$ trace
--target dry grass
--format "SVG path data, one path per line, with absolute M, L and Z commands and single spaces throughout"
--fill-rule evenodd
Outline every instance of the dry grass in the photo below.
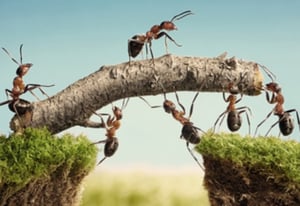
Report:
M 141 171 L 135 170 L 115 172 L 103 171 L 100 170 L 96 171 L 88 176 L 84 184 L 84 191 L 83 195 L 82 206 L 111 205 L 116 206 L 120 205 L 125 206 L 151 206 L 155 205 L 172 206 L 180 206 L 187 205 L 191 206 L 195 205 L 200 206 L 209 205 L 207 195 L 207 193 L 202 186 L 203 175 L 200 173 L 198 174 L 194 172 L 171 172 L 165 171 L 161 172 Z

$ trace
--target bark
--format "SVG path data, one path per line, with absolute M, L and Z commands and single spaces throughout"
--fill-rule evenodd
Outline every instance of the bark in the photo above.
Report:
M 156 59 L 131 62 L 130 64 L 127 62 L 116 65 L 108 66 L 103 66 L 97 71 L 82 79 L 75 82 L 57 94 L 45 100 L 32 103 L 33 108 L 31 113 L 25 117 L 26 126 L 35 127 L 46 127 L 53 133 L 58 133 L 69 128 L 77 125 L 87 127 L 101 127 L 100 123 L 91 122 L 89 119 L 93 112 L 114 101 L 125 98 L 137 96 L 154 95 L 177 91 L 192 91 L 215 92 L 221 92 L 225 91 L 229 83 L 233 83 L 238 86 L 239 92 L 248 95 L 259 95 L 262 87 L 263 78 L 258 63 L 239 60 L 234 57 L 226 59 L 226 53 L 215 58 L 189 57 L 183 57 L 171 55 L 166 55 Z M 11 129 L 17 132 L 20 128 L 18 118 L 15 117 L 11 122 Z

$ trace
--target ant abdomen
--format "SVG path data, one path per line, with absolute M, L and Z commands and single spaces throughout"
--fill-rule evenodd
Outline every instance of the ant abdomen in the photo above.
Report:
M 232 111 L 228 112 L 227 124 L 229 129 L 233 132 L 239 130 L 241 126 L 242 122 L 239 112 L 238 112 L 234 110 L 235 111 Z
M 119 144 L 118 139 L 115 137 L 111 138 L 108 138 L 106 141 L 104 148 L 104 154 L 106 157 L 110 157 L 117 151 Z
M 292 119 L 290 114 L 285 112 L 284 114 L 279 116 L 279 125 L 281 133 L 285 136 L 286 136 L 292 133 L 292 132 L 294 128 L 294 126 L 293 119 Z
M 182 128 L 181 135 L 184 139 L 190 143 L 195 144 L 196 144 L 200 143 L 200 139 L 197 129 L 191 124 L 185 124 Z
M 8 106 L 10 110 L 11 111 L 19 115 L 23 115 L 27 112 L 32 111 L 32 106 L 30 102 L 23 99 L 17 99 L 19 100 L 12 101 Z

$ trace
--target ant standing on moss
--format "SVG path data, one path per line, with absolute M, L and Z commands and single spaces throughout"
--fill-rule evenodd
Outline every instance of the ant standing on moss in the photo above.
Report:
M 271 104 L 275 104 L 275 106 L 271 111 L 266 117 L 265 119 L 260 122 L 257 126 L 255 133 L 256 136 L 256 134 L 258 129 L 271 115 L 272 114 L 276 115 L 280 119 L 273 124 L 267 132 L 265 136 L 267 136 L 271 130 L 275 125 L 279 124 L 279 128 L 281 133 L 285 136 L 291 134 L 294 128 L 294 125 L 293 120 L 290 114 L 290 113 L 294 112 L 296 113 L 297 121 L 300 131 L 300 120 L 298 112 L 296 109 L 284 110 L 283 106 L 284 102 L 284 97 L 281 91 L 281 87 L 276 83 L 275 82 L 271 82 L 271 83 L 266 84 L 265 89 L 267 102 Z M 270 99 L 269 92 L 273 93 Z

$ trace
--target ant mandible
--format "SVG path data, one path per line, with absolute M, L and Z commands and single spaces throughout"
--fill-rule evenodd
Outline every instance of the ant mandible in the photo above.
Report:
M 269 103 L 271 104 L 275 104 L 275 106 L 271 111 L 266 117 L 266 118 L 259 123 L 256 129 L 255 134 L 256 135 L 258 129 L 271 115 L 272 114 L 277 115 L 279 119 L 273 124 L 267 132 L 265 136 L 267 136 L 271 130 L 275 125 L 279 124 L 279 128 L 281 133 L 285 136 L 291 134 L 294 128 L 294 125 L 292 117 L 290 113 L 294 112 L 296 113 L 297 121 L 300 131 L 300 120 L 298 112 L 296 109 L 291 109 L 286 111 L 285 112 L 283 107 L 284 101 L 284 97 L 281 91 L 281 87 L 276 83 L 272 81 L 271 83 L 266 84 L 265 90 L 266 94 L 266 98 Z M 268 92 L 268 91 L 272 93 L 271 99 Z
M 120 128 L 121 124 L 122 114 L 123 109 L 127 106 L 129 99 L 123 99 L 122 107 L 121 108 L 114 106 L 112 107 L 113 115 L 112 117 L 111 115 L 106 113 L 102 113 L 98 114 L 94 112 L 94 114 L 95 114 L 100 117 L 101 121 L 101 127 L 105 128 L 106 130 L 106 137 L 108 137 L 104 140 L 101 140 L 97 142 L 96 142 L 92 144 L 96 144 L 105 143 L 104 148 L 104 158 L 99 161 L 97 165 L 101 164 L 107 157 L 111 157 L 117 151 L 119 144 L 118 139 L 116 136 L 116 131 Z M 104 115 L 108 115 L 107 121 L 105 122 L 102 116 Z
M 165 41 L 166 53 L 168 53 L 167 41 L 167 38 L 173 42 L 176 46 L 181 47 L 174 39 L 165 32 L 160 30 L 172 31 L 173 30 L 177 30 L 177 28 L 173 22 L 177 20 L 179 20 L 185 17 L 186 16 L 193 14 L 190 10 L 188 10 L 176 15 L 169 21 L 164 21 L 159 25 L 155 25 L 151 27 L 150 31 L 147 31 L 146 34 L 139 35 L 135 35 L 130 39 L 128 40 L 128 44 L 129 64 L 131 61 L 131 57 L 135 58 L 141 51 L 145 43 L 146 45 L 146 54 L 148 53 L 148 49 L 147 44 L 149 44 L 149 47 L 152 60 L 154 59 L 153 53 L 152 50 L 152 40 L 155 39 L 155 40 L 160 38 L 165 35 Z
M 197 144 L 200 143 L 200 139 L 199 134 L 197 130 L 202 131 L 200 132 L 205 133 L 203 130 L 195 126 L 194 126 L 193 122 L 189 121 L 192 115 L 194 104 L 199 94 L 199 92 L 196 93 L 192 101 L 188 117 L 185 117 L 186 113 L 185 108 L 179 101 L 179 97 L 176 91 L 175 90 L 175 94 L 178 105 L 181 107 L 182 111 L 180 111 L 176 109 L 176 105 L 170 100 L 166 99 L 166 95 L 164 92 L 164 98 L 163 107 L 165 112 L 167 113 L 171 113 L 174 119 L 178 121 L 183 127 L 182 126 L 181 134 L 180 138 L 184 138 L 186 141 L 186 146 L 189 152 L 193 158 L 200 167 L 203 171 L 204 170 L 203 166 L 200 163 L 196 157 L 193 153 L 189 146 L 189 143 L 193 144 Z M 151 107 L 152 108 L 156 108 L 160 106 L 151 106 L 144 98 L 140 97 L 141 99 L 147 103 L 147 105 Z
M 229 102 L 229 103 L 226 110 L 222 113 L 219 116 L 214 124 L 214 132 L 216 126 L 220 119 L 221 119 L 219 126 L 221 125 L 227 113 L 227 125 L 230 131 L 234 132 L 240 129 L 242 122 L 241 116 L 240 115 L 245 112 L 246 115 L 249 128 L 249 135 L 251 130 L 250 127 L 250 122 L 248 112 L 251 114 L 251 111 L 249 107 L 245 106 L 236 108 L 235 105 L 239 102 L 241 101 L 243 94 L 239 94 L 241 95 L 239 99 L 237 97 L 238 92 L 238 88 L 233 86 L 232 82 L 230 85 L 229 83 L 229 90 L 230 94 L 226 99 L 225 94 L 225 92 L 223 92 L 223 98 L 225 102 Z

